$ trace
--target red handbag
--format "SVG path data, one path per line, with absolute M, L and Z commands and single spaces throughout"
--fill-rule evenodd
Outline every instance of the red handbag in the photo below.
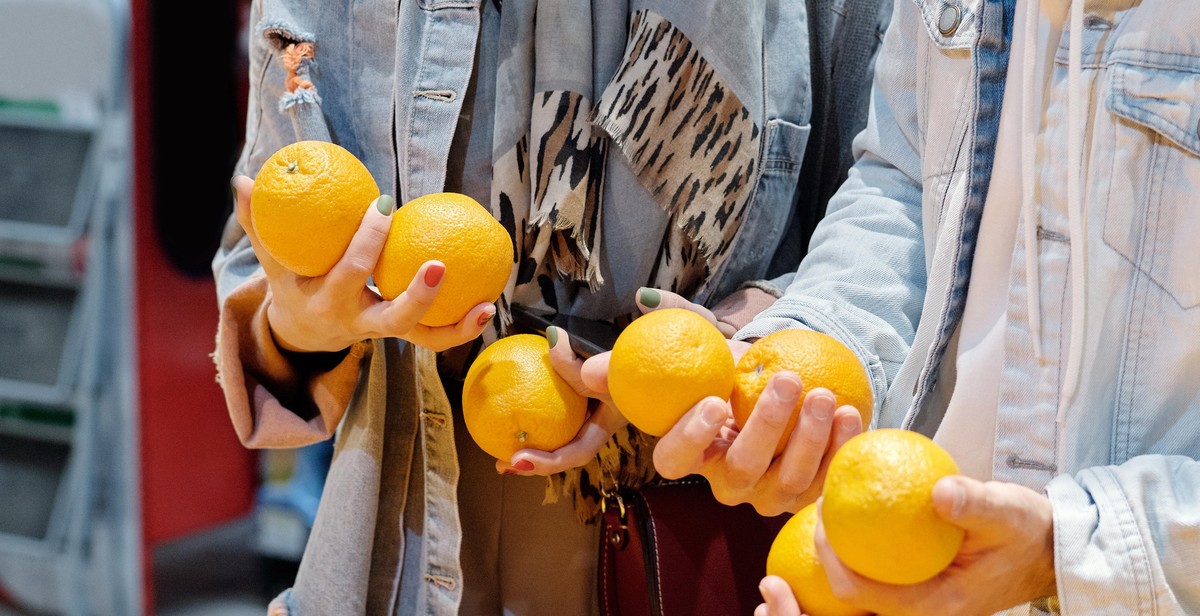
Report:
M 762 517 L 748 504 L 729 507 L 716 501 L 707 482 L 696 475 L 680 480 L 649 485 L 638 490 L 623 488 L 605 497 L 600 541 L 599 588 L 602 615 L 609 616 L 660 616 L 749 615 L 763 601 L 757 587 L 765 573 L 765 561 L 773 539 L 789 516 Z

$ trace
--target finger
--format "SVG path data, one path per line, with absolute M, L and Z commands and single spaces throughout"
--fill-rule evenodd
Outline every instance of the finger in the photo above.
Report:
M 715 326 L 720 324 L 714 314 L 707 307 L 694 303 L 675 293 L 668 291 L 646 287 L 641 287 L 636 296 L 636 302 L 643 313 L 670 308 L 686 309 L 699 314 Z
M 728 450 L 725 460 L 727 483 L 733 487 L 748 488 L 759 480 L 768 468 L 789 421 L 796 408 L 802 389 L 799 377 L 790 371 L 779 371 L 772 375 L 746 423 Z
M 326 276 L 325 284 L 336 297 L 352 297 L 364 287 L 374 271 L 387 239 L 391 223 L 391 212 L 396 201 L 389 195 L 381 195 L 369 204 L 360 224 L 343 255 Z
M 858 608 L 881 614 L 922 614 L 931 613 L 923 607 L 929 597 L 935 596 L 939 584 L 938 580 L 907 585 L 893 585 L 875 581 L 860 575 L 847 567 L 840 560 L 828 542 L 820 514 L 814 532 L 814 547 L 835 596 L 844 602 Z
M 410 332 L 424 316 L 435 300 L 446 270 L 445 266 L 439 261 L 427 261 L 419 268 L 405 291 L 393 299 L 376 303 L 361 313 L 359 317 L 359 324 L 362 329 L 372 333 L 376 337 L 401 337 Z
M 653 459 L 656 470 L 666 479 L 676 479 L 697 472 L 700 468 L 705 457 L 705 453 L 724 425 L 731 414 L 727 403 L 716 397 L 709 397 L 702 400 L 690 409 L 656 444 L 653 451 Z
M 805 394 L 799 419 L 788 438 L 784 451 L 778 463 L 778 489 L 782 498 L 797 499 L 811 486 L 829 446 L 835 410 L 835 397 L 828 389 L 819 388 Z
M 605 352 L 594 356 L 585 360 L 581 368 L 581 378 L 586 387 L 598 394 L 605 395 L 609 395 L 608 378 L 609 363 L 611 356 L 611 352 Z
M 626 423 L 623 417 L 609 405 L 601 404 L 583 426 L 575 438 L 568 444 L 553 451 L 544 451 L 529 449 L 521 449 L 513 455 L 510 466 L 521 474 L 540 475 L 548 475 L 583 466 L 590 462 L 614 433 Z
M 552 367 L 576 392 L 583 396 L 594 397 L 595 393 L 587 387 L 581 376 L 581 371 L 584 361 L 571 349 L 569 334 L 565 329 L 553 326 L 548 326 L 545 333 L 549 346 L 549 359 Z
M 487 303 L 482 303 L 477 305 L 461 320 L 456 324 L 437 327 L 431 327 L 417 323 L 403 338 L 419 345 L 439 352 L 457 346 L 474 339 L 479 336 L 492 320 L 496 313 L 496 305 Z
M 250 177 L 240 175 L 233 178 L 231 185 L 236 200 L 235 207 L 235 215 L 240 225 L 244 230 L 263 269 L 269 278 L 276 278 L 290 274 L 289 270 L 280 265 L 265 249 L 260 242 L 253 225 L 251 195 L 254 182 Z
M 785 580 L 777 576 L 768 575 L 760 582 L 759 589 L 766 603 L 767 610 L 765 613 L 771 616 L 800 616 L 801 612 L 797 598 L 792 590 Z
M 826 457 L 830 457 L 851 439 L 863 432 L 862 418 L 860 413 L 854 406 L 844 405 L 835 411 L 834 418 L 833 439 Z
M 965 476 L 958 475 L 941 478 L 934 486 L 932 497 L 935 510 L 944 519 L 983 539 L 1002 540 L 1013 535 L 1018 529 L 1045 528 L 1050 527 L 1052 514 L 1049 502 L 1044 496 L 1023 486 L 995 481 L 984 483 Z

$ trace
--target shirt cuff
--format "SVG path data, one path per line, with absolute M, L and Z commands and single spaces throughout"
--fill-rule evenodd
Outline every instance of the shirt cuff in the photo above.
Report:
M 330 438 L 344 414 L 358 382 L 362 360 L 370 347 L 369 343 L 359 342 L 342 352 L 313 354 L 282 351 L 275 343 L 268 324 L 266 313 L 271 300 L 269 288 L 264 277 L 259 276 L 246 281 L 231 292 L 221 306 L 215 350 L 213 357 L 235 431 L 244 446 L 255 448 L 298 447 Z

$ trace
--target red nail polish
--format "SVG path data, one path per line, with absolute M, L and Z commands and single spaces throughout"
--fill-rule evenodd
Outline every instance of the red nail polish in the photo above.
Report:
M 436 287 L 441 281 L 445 272 L 445 266 L 440 264 L 434 264 L 427 268 L 424 277 L 424 282 L 429 287 Z
M 494 315 L 494 312 L 485 312 L 481 314 L 478 320 L 478 325 L 483 326 L 491 320 Z
M 512 467 L 519 471 L 525 472 L 529 472 L 534 470 L 534 464 L 527 460 L 521 460 L 516 463 Z

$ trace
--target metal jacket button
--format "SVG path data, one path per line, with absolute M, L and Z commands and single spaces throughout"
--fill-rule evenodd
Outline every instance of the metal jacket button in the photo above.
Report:
M 943 7 L 939 16 L 938 27 L 941 34 L 948 37 L 953 35 L 956 31 L 961 21 L 961 10 L 957 4 L 950 4 Z

